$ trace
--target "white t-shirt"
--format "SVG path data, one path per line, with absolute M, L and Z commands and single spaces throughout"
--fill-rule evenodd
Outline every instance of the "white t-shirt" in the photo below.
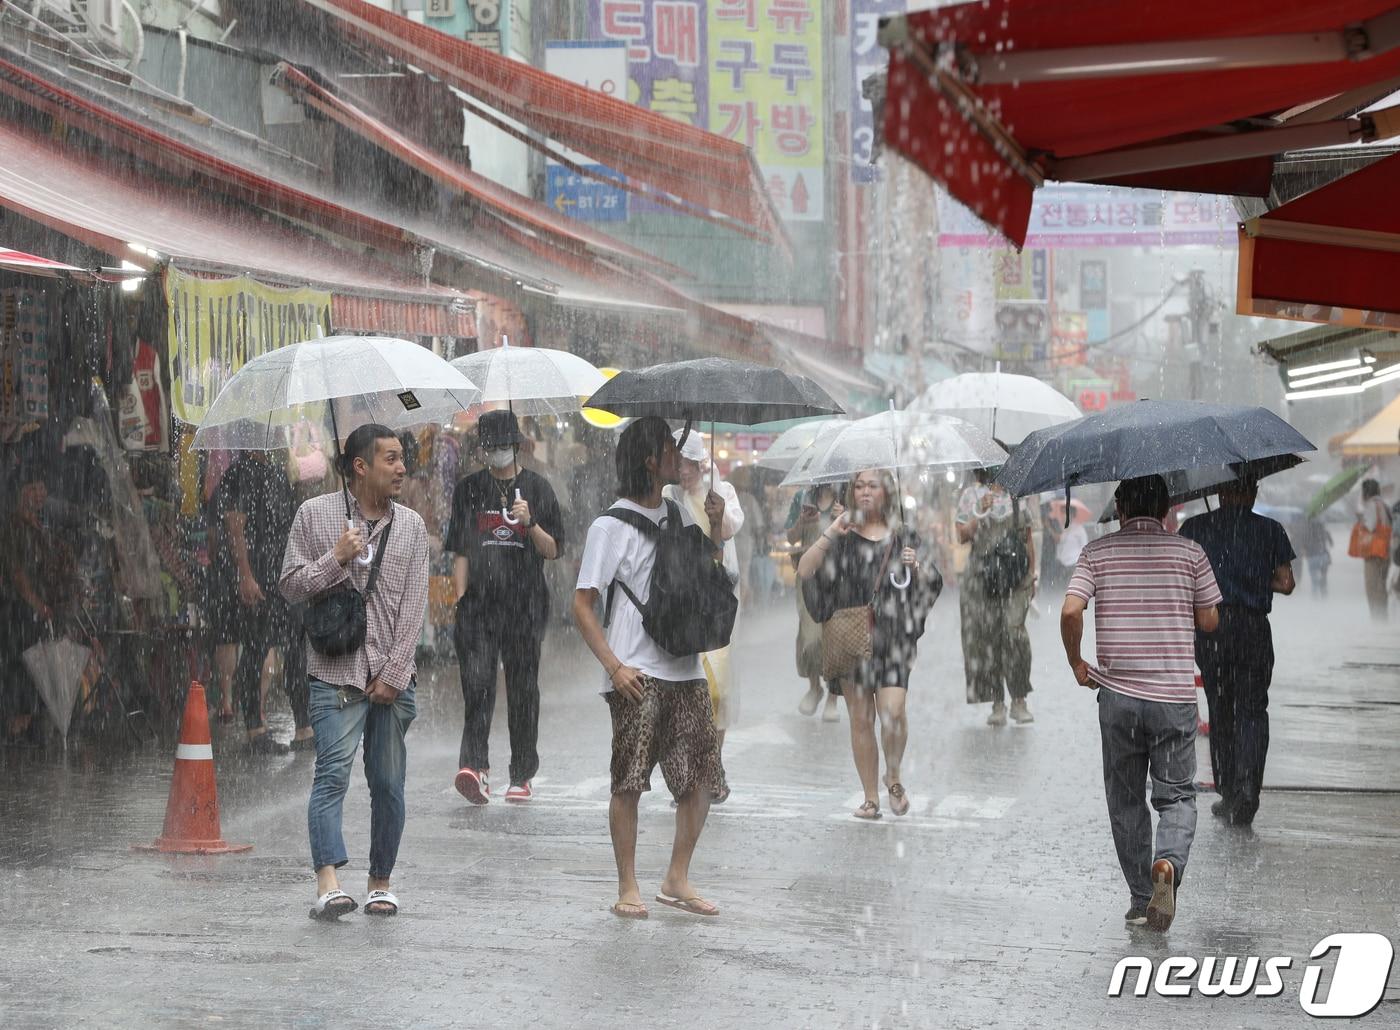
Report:
M 644 603 L 649 599 L 650 580 L 656 549 L 654 541 L 633 526 L 603 514 L 590 525 L 582 555 L 577 590 L 598 590 L 605 603 L 609 586 L 615 579 L 621 581 Z M 699 655 L 675 657 L 662 650 L 644 631 L 640 611 L 619 587 L 614 593 L 611 622 L 605 633 L 609 646 L 622 664 L 639 669 L 644 675 L 670 682 L 685 682 L 706 679 Z M 659 525 L 667 514 L 666 504 L 651 510 L 624 499 L 619 499 L 612 505 L 640 513 Z M 679 505 L 683 526 L 695 524 L 685 505 Z
M 1072 567 L 1077 564 L 1080 554 L 1089 542 L 1087 528 L 1083 525 L 1076 522 L 1064 530 L 1056 546 L 1056 557 L 1059 564 L 1065 567 Z

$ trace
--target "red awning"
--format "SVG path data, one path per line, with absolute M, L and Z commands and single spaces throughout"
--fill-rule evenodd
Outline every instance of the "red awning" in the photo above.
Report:
M 359 0 L 302 0 L 327 15 L 346 36 L 424 70 L 523 125 L 593 159 L 623 175 L 676 196 L 703 211 L 716 211 L 777 240 L 785 238 L 752 153 L 740 143 L 594 91 Z
M 1387 114 L 1347 117 L 1395 88 L 1400 66 L 1395 0 L 1232 0 L 1077 0 L 988 0 L 909 15 L 886 28 L 891 54 L 883 137 L 1014 242 L 1023 244 L 1033 189 L 1045 180 L 1108 182 L 1260 195 L 1272 156 L 1287 150 L 1389 136 L 1397 129 Z M 1340 95 L 1342 101 L 1288 118 L 1259 119 Z
M 1400 212 L 1394 200 L 1400 193 L 1400 157 L 1397 153 L 1243 224 L 1239 238 L 1239 313 L 1345 325 L 1400 329 Z
M 152 251 L 183 269 L 236 274 L 244 272 L 272 282 L 319 286 L 337 294 L 387 302 L 396 315 L 395 328 L 418 335 L 473 335 L 470 324 L 460 317 L 475 308 L 471 297 L 442 286 L 424 286 L 369 258 L 341 250 L 308 233 L 298 231 L 213 199 L 207 193 L 155 182 L 83 155 L 79 150 L 0 122 L 0 206 L 122 260 L 149 266 Z M 438 333 L 439 327 L 453 325 L 454 332 Z M 414 320 L 405 316 L 414 311 L 423 316 Z M 379 326 L 354 325 L 364 330 Z
M 139 274 L 111 268 L 82 268 L 17 250 L 0 247 L 0 270 L 41 277 L 71 278 L 88 282 L 100 281 L 117 282 Z
M 581 222 L 563 217 L 546 205 L 517 193 L 418 144 L 351 102 L 326 90 L 297 68 L 285 63 L 278 67 L 273 81 L 341 125 L 359 134 L 398 159 L 446 186 L 463 191 L 498 217 L 548 235 L 556 243 L 563 242 L 655 267 L 658 263 L 676 275 L 680 270 Z

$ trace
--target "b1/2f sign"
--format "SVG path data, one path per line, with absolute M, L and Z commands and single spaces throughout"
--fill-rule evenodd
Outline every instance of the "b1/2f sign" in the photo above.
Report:
M 623 101 L 627 101 L 628 71 L 626 42 L 620 40 L 603 42 L 550 42 L 546 44 L 546 69 L 549 73 Z M 582 220 L 599 221 L 625 221 L 628 216 L 627 191 L 617 186 L 550 160 L 546 168 L 546 199 L 549 204 L 562 214 Z M 593 163 L 585 156 L 569 151 L 566 156 L 581 167 L 611 177 L 620 178 L 603 166 Z

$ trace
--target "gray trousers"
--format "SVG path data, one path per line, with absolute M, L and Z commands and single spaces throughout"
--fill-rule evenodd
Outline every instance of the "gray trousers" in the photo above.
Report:
M 1173 862 L 1178 885 L 1183 877 L 1196 826 L 1195 747 L 1197 711 L 1194 703 L 1166 703 L 1143 700 L 1100 687 L 1098 697 L 1105 790 L 1111 827 L 1120 865 L 1134 902 L 1146 903 L 1152 895 L 1151 865 L 1163 857 Z M 1151 814 L 1146 803 L 1145 784 L 1151 774 L 1151 802 L 1159 816 L 1154 849 Z

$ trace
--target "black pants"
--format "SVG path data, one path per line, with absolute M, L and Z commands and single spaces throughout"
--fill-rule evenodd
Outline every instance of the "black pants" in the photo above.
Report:
M 273 648 L 285 648 L 289 641 L 290 631 L 288 607 L 279 596 L 264 587 L 265 600 L 254 608 L 242 607 L 239 616 L 239 639 L 242 646 L 232 683 L 233 696 L 239 699 L 243 709 L 246 727 L 251 731 L 264 725 L 260 692 L 261 672 L 269 650 Z M 298 704 L 297 695 L 292 697 L 294 715 L 298 727 L 309 725 L 304 691 Z
M 1219 627 L 1213 634 L 1196 634 L 1196 658 L 1201 671 L 1210 714 L 1210 752 L 1217 790 L 1237 822 L 1251 822 L 1257 812 L 1269 741 L 1268 692 L 1275 660 L 1270 626 L 1266 614 L 1240 606 L 1221 606 Z
M 455 638 L 458 654 L 465 713 L 458 765 L 479 770 L 489 768 L 489 736 L 495 706 L 498 664 L 504 667 L 507 693 L 508 723 L 511 746 L 510 781 L 513 786 L 531 780 L 538 771 L 539 667 L 543 633 L 548 621 L 548 611 L 512 612 L 501 609 L 489 611 L 458 605 Z

